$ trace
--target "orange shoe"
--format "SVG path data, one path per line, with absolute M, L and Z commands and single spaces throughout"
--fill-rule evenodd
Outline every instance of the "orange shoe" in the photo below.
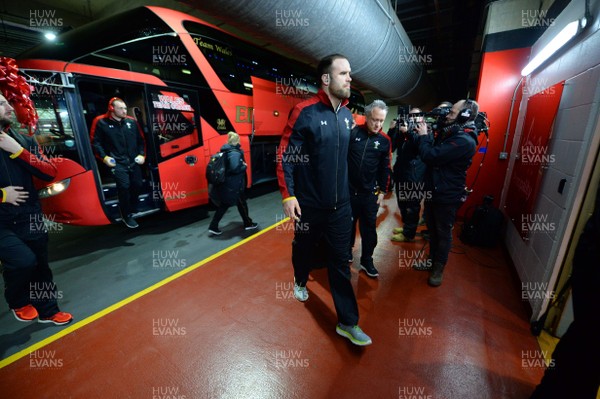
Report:
M 12 312 L 17 320 L 23 322 L 28 322 L 32 321 L 38 317 L 38 313 L 36 309 L 30 304 L 29 304 L 25 306 L 17 309 L 11 309 Z
M 62 325 L 70 323 L 73 319 L 73 317 L 70 313 L 62 312 L 57 312 L 57 313 L 50 317 L 46 318 L 39 318 L 38 321 L 40 323 L 52 323 L 56 325 Z

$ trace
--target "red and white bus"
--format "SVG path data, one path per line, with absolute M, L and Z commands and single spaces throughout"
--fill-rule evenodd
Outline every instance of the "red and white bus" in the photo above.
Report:
M 130 115 L 137 119 L 145 135 L 147 162 L 144 169 L 144 189 L 140 196 L 141 214 L 163 210 L 172 211 L 208 203 L 208 187 L 204 177 L 206 164 L 211 154 L 216 153 L 225 142 L 228 130 L 239 133 L 248 164 L 248 185 L 275 178 L 276 149 L 290 110 L 296 103 L 318 91 L 313 71 L 306 66 L 260 48 L 187 14 L 158 7 L 141 7 L 84 26 L 60 36 L 55 43 L 42 45 L 29 50 L 17 60 L 21 72 L 34 88 L 32 97 L 40 118 L 36 132 L 38 141 L 58 169 L 58 177 L 52 182 L 39 185 L 43 209 L 52 221 L 80 225 L 104 225 L 120 220 L 116 187 L 111 174 L 94 156 L 90 142 L 90 128 L 95 116 L 106 113 L 109 99 L 119 97 L 127 103 Z M 365 103 L 360 93 L 353 89 L 351 103 L 353 114 L 362 114 Z

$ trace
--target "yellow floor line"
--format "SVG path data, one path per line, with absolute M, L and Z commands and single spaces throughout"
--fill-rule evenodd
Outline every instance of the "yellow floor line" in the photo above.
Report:
M 128 297 L 90 316 L 63 329 L 59 332 L 36 343 L 4 359 L 0 360 L 0 369 L 5 367 L 37 350 L 44 347 L 57 340 L 116 310 L 153 291 L 186 274 L 191 272 L 230 251 L 250 241 L 288 221 L 290 218 L 285 218 L 277 223 L 259 231 L 255 234 L 214 254 L 203 260 L 198 262 L 183 270 L 160 281 L 151 286 Z

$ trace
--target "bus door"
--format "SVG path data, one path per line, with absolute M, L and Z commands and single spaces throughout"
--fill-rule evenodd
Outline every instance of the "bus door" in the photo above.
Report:
M 198 92 L 184 89 L 147 86 L 146 91 L 148 101 L 150 134 L 157 154 L 158 174 L 158 182 L 153 187 L 153 198 L 164 202 L 166 210 L 173 211 L 208 203 L 208 192 L 207 183 L 204 175 L 205 167 L 205 159 L 202 147 L 203 143 L 199 120 Z
M 138 208 L 135 214 L 140 215 L 156 212 L 161 209 L 161 205 L 153 200 L 153 188 L 156 184 L 158 177 L 156 157 L 151 144 L 149 121 L 146 109 L 147 99 L 143 85 L 126 82 L 85 77 L 79 77 L 76 84 L 80 95 L 87 128 L 88 150 L 93 153 L 91 138 L 91 129 L 94 119 L 107 113 L 109 100 L 115 97 L 122 99 L 128 107 L 127 114 L 135 119 L 139 125 L 145 140 L 146 152 L 146 162 L 142 167 L 143 183 L 139 198 Z M 105 212 L 110 221 L 118 221 L 121 217 L 119 207 L 117 190 L 115 180 L 110 168 L 105 165 L 99 158 L 95 156 L 95 161 L 91 167 L 95 170 L 100 189 L 99 195 L 103 202 Z

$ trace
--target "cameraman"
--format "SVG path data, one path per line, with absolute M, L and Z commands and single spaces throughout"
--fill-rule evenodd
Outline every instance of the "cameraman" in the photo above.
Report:
M 422 160 L 427 166 L 425 176 L 425 188 L 431 195 L 431 199 L 425 203 L 427 225 L 430 236 L 430 252 L 429 257 L 434 264 L 428 269 L 432 272 L 428 281 L 431 286 L 437 287 L 442 284 L 443 271 L 447 262 L 452 243 L 452 230 L 455 220 L 457 211 L 466 200 L 467 194 L 465 186 L 467 170 L 471 164 L 477 145 L 477 136 L 474 120 L 477 115 L 479 107 L 475 101 L 467 99 L 456 102 L 444 120 L 444 125 L 435 141 L 428 131 L 426 123 L 419 122 L 417 128 L 419 153 Z
M 402 217 L 403 227 L 394 228 L 391 240 L 398 242 L 413 242 L 418 225 L 423 193 L 423 180 L 426 167 L 419 156 L 416 131 L 417 123 L 423 120 L 422 116 L 410 116 L 423 114 L 420 108 L 411 108 L 406 119 L 402 118 L 393 146 L 397 149 L 397 155 L 393 170 L 395 185 L 395 190 L 398 206 Z

